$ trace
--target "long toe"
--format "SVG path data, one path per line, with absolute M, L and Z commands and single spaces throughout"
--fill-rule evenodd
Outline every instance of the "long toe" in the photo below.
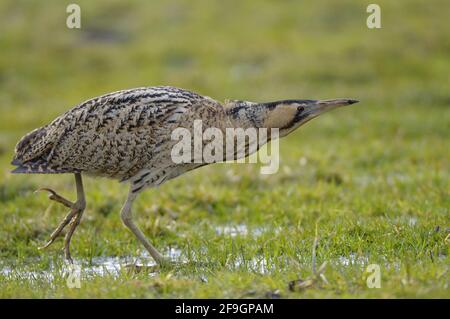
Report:
M 62 221 L 52 233 L 49 240 L 48 241 L 44 246 L 38 248 L 40 249 L 44 249 L 50 246 L 61 233 L 63 229 L 64 229 L 75 216 L 78 212 L 74 209 L 72 209 L 65 217 Z
M 57 202 L 69 208 L 73 208 L 74 204 L 74 203 L 70 201 L 58 194 L 53 190 L 49 188 L 40 188 L 36 190 L 35 193 L 42 191 L 46 191 L 50 193 L 48 197 L 49 197 L 49 199 Z
M 65 237 L 64 245 L 64 249 L 65 257 L 66 258 L 68 262 L 73 263 L 70 252 L 70 243 L 73 235 L 81 220 L 82 214 L 83 214 L 83 210 L 76 210 L 77 214 L 73 217 L 69 227 L 70 227 Z

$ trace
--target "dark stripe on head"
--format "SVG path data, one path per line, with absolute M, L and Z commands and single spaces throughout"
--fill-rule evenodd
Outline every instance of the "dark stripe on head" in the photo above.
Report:
M 316 100 L 299 100 L 290 99 L 286 100 L 283 100 L 270 102 L 264 103 L 262 104 L 265 106 L 271 110 L 272 110 L 278 106 L 278 105 L 285 104 L 295 104 L 293 103 L 302 104 L 307 104 L 316 102 Z
M 308 117 L 309 113 L 305 111 L 303 107 L 299 107 L 301 108 L 298 108 L 296 113 L 293 119 L 289 123 L 289 124 L 282 128 L 284 129 L 288 129 L 292 127 L 297 123 Z

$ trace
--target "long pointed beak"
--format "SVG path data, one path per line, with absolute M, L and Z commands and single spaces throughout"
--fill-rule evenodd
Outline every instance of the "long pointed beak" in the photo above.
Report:
M 333 99 L 331 100 L 318 100 L 312 107 L 312 112 L 316 115 L 326 112 L 339 107 L 354 104 L 359 102 L 358 100 L 352 99 Z
M 358 100 L 352 99 L 334 99 L 330 100 L 319 100 L 317 103 L 321 105 L 327 105 L 342 106 L 354 104 L 359 102 Z

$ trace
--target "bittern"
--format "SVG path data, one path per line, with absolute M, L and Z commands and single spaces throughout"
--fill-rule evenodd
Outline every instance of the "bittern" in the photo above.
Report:
M 86 206 L 85 195 L 82 180 L 83 175 L 113 178 L 130 184 L 128 196 L 121 210 L 121 218 L 124 223 L 144 246 L 157 263 L 162 264 L 166 261 L 135 224 L 133 220 L 131 208 L 136 197 L 145 189 L 158 186 L 167 181 L 207 163 L 176 163 L 172 160 L 171 151 L 176 142 L 170 137 L 173 130 L 180 127 L 192 130 L 194 121 L 201 120 L 205 128 L 214 127 L 224 131 L 228 128 L 255 128 L 278 129 L 279 137 L 285 136 L 315 117 L 334 108 L 359 102 L 353 99 L 313 100 L 284 100 L 266 103 L 259 103 L 233 100 L 222 104 L 210 98 L 183 89 L 167 86 L 157 86 L 118 91 L 88 100 L 67 111 L 49 124 L 34 130 L 23 137 L 16 146 L 12 164 L 17 166 L 11 173 L 74 174 L 77 193 L 77 198 L 75 202 L 66 199 L 50 188 L 39 189 L 50 192 L 49 199 L 68 207 L 70 211 L 50 236 L 49 240 L 42 248 L 50 246 L 68 224 L 69 228 L 65 236 L 64 247 L 65 258 L 71 263 L 70 245 L 71 239 L 80 221 Z M 235 156 L 248 156 L 250 152 L 245 152 Z

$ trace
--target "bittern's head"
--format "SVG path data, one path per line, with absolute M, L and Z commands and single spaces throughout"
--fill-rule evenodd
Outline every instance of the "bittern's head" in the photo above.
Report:
M 352 99 L 336 99 L 332 100 L 287 100 L 265 103 L 261 104 L 266 111 L 263 120 L 262 126 L 268 128 L 278 128 L 279 130 L 280 137 L 285 136 L 310 120 L 326 112 L 338 107 L 356 103 L 359 101 Z

